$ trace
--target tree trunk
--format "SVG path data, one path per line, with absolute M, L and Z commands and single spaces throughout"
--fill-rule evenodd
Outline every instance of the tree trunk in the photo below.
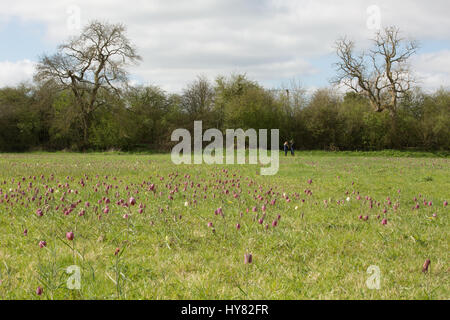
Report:
M 82 123 L 83 135 L 83 139 L 82 143 L 81 148 L 82 151 L 86 151 L 89 145 L 89 137 L 90 119 L 90 115 L 87 113 L 86 113 L 82 115 Z
M 398 117 L 396 112 L 392 109 L 389 110 L 389 111 L 391 122 L 391 129 L 390 140 L 391 148 L 398 149 L 400 145 L 399 141 L 398 124 Z

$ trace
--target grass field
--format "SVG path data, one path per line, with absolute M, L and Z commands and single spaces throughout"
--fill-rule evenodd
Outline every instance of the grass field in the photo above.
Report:
M 445 205 L 450 199 L 450 158 L 423 154 L 418 157 L 395 157 L 383 154 L 329 154 L 317 152 L 298 152 L 295 157 L 280 155 L 280 170 L 276 176 L 261 176 L 256 165 L 173 165 L 168 154 L 139 155 L 135 154 L 100 153 L 87 154 L 57 153 L 1 154 L 0 160 L 0 299 L 446 299 L 450 299 L 449 272 L 449 207 Z M 377 275 L 366 272 L 371 265 L 379 268 L 380 289 L 369 289 L 365 282 Z M 426 258 L 431 260 L 427 273 L 421 271 Z M 77 285 L 78 269 L 81 280 L 79 290 L 68 289 Z M 253 256 L 251 263 L 244 263 L 245 254 Z M 77 266 L 71 275 L 66 269 L 73 265 Z

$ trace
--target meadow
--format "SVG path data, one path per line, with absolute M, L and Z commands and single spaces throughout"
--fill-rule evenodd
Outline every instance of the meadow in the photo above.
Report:
M 449 238 L 450 162 L 448 157 L 424 153 L 417 156 L 406 154 L 297 152 L 295 157 L 280 155 L 280 170 L 275 176 L 260 176 L 259 165 L 173 165 L 169 154 L 69 153 L 49 153 L 0 154 L 0 299 L 450 299 Z M 379 280 L 379 289 L 369 288 L 366 282 L 376 276 Z M 369 273 L 371 265 L 379 270 L 379 274 Z M 431 263 L 424 267 L 427 258 Z

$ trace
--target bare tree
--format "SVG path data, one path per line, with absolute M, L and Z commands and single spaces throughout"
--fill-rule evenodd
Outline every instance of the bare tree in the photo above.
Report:
M 127 28 L 122 24 L 112 24 L 92 21 L 82 31 L 80 35 L 59 46 L 56 54 L 49 56 L 45 55 L 40 58 L 35 76 L 36 81 L 56 81 L 63 88 L 71 91 L 80 110 L 80 115 L 83 132 L 83 147 L 88 146 L 90 124 L 95 110 L 103 103 L 99 98 L 101 91 L 107 91 L 120 95 L 120 86 L 127 83 L 127 74 L 125 67 L 130 63 L 136 63 L 141 59 L 125 34 Z
M 207 76 L 202 75 L 197 77 L 197 79 L 189 84 L 188 84 L 187 88 L 183 90 L 182 101 L 182 108 L 195 120 L 206 116 L 210 112 L 212 111 L 214 100 L 214 89 L 206 77 Z
M 306 90 L 298 79 L 292 78 L 287 84 L 285 83 L 282 84 L 280 90 L 278 90 L 278 97 L 281 101 L 285 100 L 286 111 L 289 116 L 293 116 L 297 112 L 306 105 Z
M 354 42 L 344 38 L 336 42 L 336 46 L 337 54 L 340 61 L 336 64 L 338 75 L 333 81 L 336 84 L 343 85 L 368 98 L 369 101 L 375 111 L 380 112 L 387 110 L 393 118 L 396 113 L 397 103 L 405 94 L 409 92 L 414 82 L 411 71 L 409 67 L 408 60 L 418 49 L 418 43 L 415 41 L 408 41 L 400 37 L 398 28 L 394 27 L 388 27 L 383 30 L 378 32 L 373 40 L 375 46 L 366 53 L 363 52 L 358 55 L 354 53 Z

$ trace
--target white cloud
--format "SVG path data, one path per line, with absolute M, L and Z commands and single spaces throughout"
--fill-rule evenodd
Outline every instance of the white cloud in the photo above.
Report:
M 341 36 L 347 35 L 363 44 L 369 44 L 365 40 L 373 35 L 373 31 L 367 28 L 367 8 L 372 5 L 379 6 L 382 25 L 398 25 L 409 36 L 438 41 L 450 39 L 450 21 L 447 14 L 450 10 L 450 2 L 443 0 L 426 1 L 418 0 L 352 0 L 342 1 L 326 0 L 322 1 L 310 0 L 225 0 L 221 1 L 203 0 L 163 0 L 159 1 L 141 0 L 70 0 L 50 1 L 16 0 L 12 2 L 0 2 L 0 21 L 16 18 L 26 21 L 42 23 L 47 27 L 46 40 L 56 45 L 74 32 L 67 27 L 74 19 L 75 11 L 68 12 L 69 7 L 79 6 L 81 25 L 92 19 L 98 19 L 124 23 L 128 26 L 129 36 L 137 46 L 144 60 L 139 67 L 133 69 L 139 79 L 147 83 L 159 84 L 168 90 L 178 90 L 198 74 L 205 74 L 213 78 L 219 73 L 246 72 L 251 77 L 263 83 L 272 79 L 305 78 L 318 72 L 311 62 L 332 52 L 334 41 Z
M 442 50 L 437 52 L 418 55 L 412 58 L 412 69 L 416 71 L 417 76 L 420 86 L 429 91 L 442 87 L 450 89 L 450 50 Z
M 0 87 L 7 86 L 13 86 L 18 84 L 22 82 L 31 80 L 34 70 L 35 63 L 29 60 L 23 60 L 15 62 L 4 61 L 0 61 Z

